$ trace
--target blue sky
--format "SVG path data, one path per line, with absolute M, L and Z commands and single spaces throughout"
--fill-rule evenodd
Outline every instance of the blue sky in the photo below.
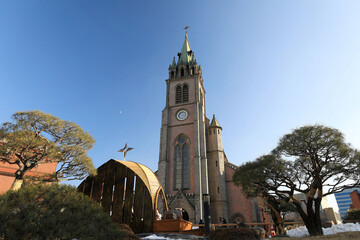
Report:
M 157 171 L 161 117 L 161 112 L 165 105 L 165 80 L 168 76 L 168 66 L 181 48 L 185 33 L 183 28 L 189 24 L 189 41 L 198 62 L 202 66 L 206 97 L 206 107 L 208 118 L 215 114 L 223 129 L 223 143 L 228 159 L 237 165 L 267 153 L 275 147 L 279 138 L 293 129 L 308 124 L 323 124 L 337 128 L 345 134 L 346 140 L 356 148 L 360 148 L 360 102 L 358 93 L 360 88 L 360 1 L 267 1 L 263 0 L 233 1 L 46 1 L 0 1 L 0 122 L 8 121 L 15 111 L 40 110 L 77 123 L 95 138 L 96 144 L 89 153 L 96 168 L 111 158 L 122 159 L 121 153 L 116 152 L 127 142 L 135 149 L 130 152 L 126 159 L 144 164 Z

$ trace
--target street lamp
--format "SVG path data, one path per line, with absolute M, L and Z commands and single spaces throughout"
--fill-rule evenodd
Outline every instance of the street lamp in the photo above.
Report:
M 208 235 L 209 233 L 211 221 L 210 210 L 210 195 L 208 194 L 203 194 L 204 210 L 205 227 L 205 234 Z

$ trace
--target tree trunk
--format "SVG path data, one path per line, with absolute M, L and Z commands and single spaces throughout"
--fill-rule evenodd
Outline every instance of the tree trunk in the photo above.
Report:
M 284 221 L 279 212 L 281 211 L 279 210 L 278 205 L 280 204 L 275 201 L 271 201 L 269 198 L 267 204 L 269 206 L 271 210 L 271 214 L 275 227 L 276 236 L 277 235 L 282 235 L 286 233 L 285 230 Z
M 15 179 L 10 189 L 11 190 L 12 190 L 16 191 L 20 189 L 23 183 L 23 179 Z
M 306 205 L 307 210 L 306 214 L 305 212 L 302 208 L 301 204 L 297 203 L 293 203 L 296 207 L 308 231 L 311 236 L 318 236 L 323 235 L 323 231 L 321 225 L 320 214 L 319 207 L 320 209 L 320 204 L 315 202 L 315 211 L 314 213 L 313 204 L 313 199 L 309 197 L 307 202 Z M 321 199 L 316 199 L 316 201 L 320 201 L 321 203 Z
M 17 170 L 15 173 L 15 179 L 10 189 L 11 190 L 12 190 L 16 191 L 20 189 L 23 183 L 23 180 L 24 172 L 20 170 Z

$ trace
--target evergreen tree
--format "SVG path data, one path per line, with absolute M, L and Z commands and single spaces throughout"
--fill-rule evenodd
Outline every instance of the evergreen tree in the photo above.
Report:
M 359 167 L 360 163 L 360 153 L 345 142 L 342 133 L 335 129 L 319 125 L 313 126 L 306 126 L 296 129 L 291 133 L 286 135 L 281 138 L 277 147 L 272 154 L 259 157 L 253 162 L 249 162 L 240 166 L 233 177 L 235 183 L 241 185 L 247 194 L 256 194 L 266 197 L 271 196 L 294 205 L 299 213 L 311 235 L 323 235 L 320 216 L 320 205 L 323 197 L 359 185 L 360 181 Z M 300 200 L 296 198 L 295 193 L 303 193 L 306 197 L 304 209 Z
M 65 121 L 49 114 L 38 111 L 30 111 L 28 112 L 17 112 L 12 117 L 14 121 L 12 123 L 8 122 L 4 123 L 0 129 L 0 162 L 5 162 L 9 164 L 17 165 L 18 169 L 15 174 L 15 180 L 12 189 L 19 189 L 23 183 L 24 175 L 31 170 L 41 164 L 54 162 L 58 163 L 57 169 L 53 176 L 42 176 L 41 180 L 54 181 L 81 179 L 90 174 L 96 174 L 96 170 L 93 165 L 91 160 L 87 155 L 87 151 L 93 147 L 94 140 L 88 133 L 83 131 L 78 125 L 69 121 Z
M 116 224 L 111 220 L 110 216 L 106 215 L 98 204 L 88 198 L 89 197 L 77 192 L 76 188 L 71 186 L 55 184 L 51 186 L 39 185 L 24 187 L 17 191 L 9 191 L 5 194 L 0 196 L 0 239 L 50 239 L 48 240 L 58 239 L 126 239 L 126 233 L 120 230 Z

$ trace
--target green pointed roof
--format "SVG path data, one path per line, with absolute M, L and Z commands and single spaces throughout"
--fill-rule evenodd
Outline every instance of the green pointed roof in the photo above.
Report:
M 215 114 L 213 114 L 213 118 L 211 122 L 210 127 L 216 127 L 221 128 L 220 124 L 218 122 L 215 117 Z
M 179 52 L 179 57 L 178 64 L 182 62 L 186 64 L 193 61 L 196 62 L 194 54 L 191 49 L 190 46 L 188 39 L 188 37 L 187 33 L 186 33 L 184 42 L 180 54 Z

